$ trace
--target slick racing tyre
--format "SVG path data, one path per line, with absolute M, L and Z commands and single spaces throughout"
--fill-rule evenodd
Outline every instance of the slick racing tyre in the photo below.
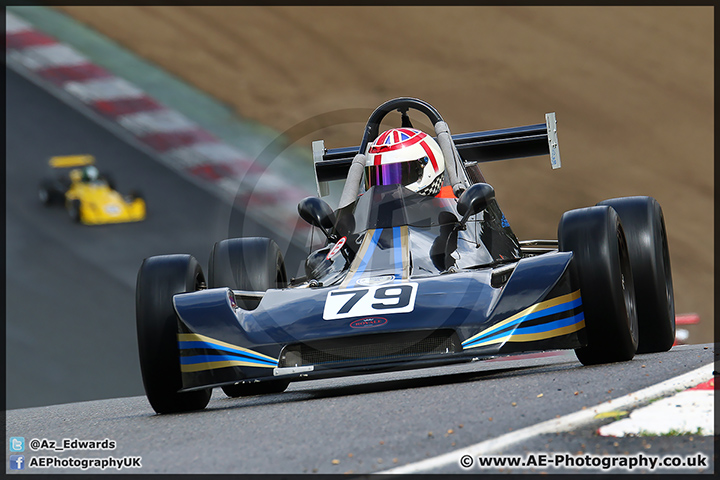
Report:
M 128 201 L 131 202 L 135 201 L 136 199 L 140 199 L 144 200 L 144 196 L 140 191 L 136 190 L 131 190 L 128 194 Z
M 577 358 L 585 365 L 631 360 L 636 352 L 638 343 L 638 327 L 635 294 L 628 249 L 620 218 L 612 208 L 605 205 L 566 211 L 560 221 L 558 231 L 559 251 L 573 252 L 572 265 L 580 286 L 588 345 L 575 350 Z
M 597 204 L 611 206 L 620 217 L 626 237 L 634 282 L 638 316 L 639 336 L 638 353 L 649 353 L 666 351 L 671 348 L 675 340 L 675 318 L 674 295 L 667 238 L 663 214 L 659 203 L 652 197 L 636 196 L 606 200 Z
M 63 193 L 62 186 L 51 180 L 45 180 L 40 185 L 38 189 L 38 196 L 42 204 L 46 206 L 57 205 L 62 204 L 65 198 Z
M 208 281 L 209 288 L 228 287 L 234 290 L 265 291 L 271 288 L 283 288 L 287 283 L 286 272 L 282 255 L 276 243 L 270 239 L 259 237 L 227 239 L 216 243 L 211 250 L 209 262 Z M 234 397 L 284 392 L 290 382 L 273 380 L 264 382 L 235 384 L 221 387 L 228 397 Z M 256 309 L 260 301 L 238 298 L 237 302 L 239 307 L 249 310 Z
M 259 291 L 263 292 L 272 288 L 281 288 L 287 285 L 287 277 L 282 254 L 274 241 L 266 238 L 258 237 L 228 239 L 218 242 L 212 248 L 209 259 L 208 288 L 227 287 L 236 290 Z M 238 299 L 238 305 L 247 310 L 256 309 L 260 301 Z
M 106 172 L 102 174 L 101 174 L 99 179 L 106 182 L 109 188 L 116 191 L 116 184 L 114 179 L 112 175 Z
M 181 412 L 203 409 L 208 404 L 212 389 L 206 389 L 179 393 L 178 390 L 182 387 L 177 336 L 178 330 L 178 321 L 173 304 L 173 294 L 197 291 L 203 286 L 204 278 L 200 265 L 193 256 L 176 254 L 149 257 L 143 261 L 138 274 L 136 290 L 136 312 L 138 343 L 141 369 L 145 392 L 152 407 L 158 414 Z
M 70 201 L 67 207 L 68 213 L 73 222 L 78 223 L 82 223 L 82 209 L 81 202 L 78 198 Z

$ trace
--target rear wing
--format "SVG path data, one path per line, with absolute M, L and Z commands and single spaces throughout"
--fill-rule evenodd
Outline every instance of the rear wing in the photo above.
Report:
M 66 156 L 57 156 L 51 157 L 49 161 L 49 165 L 53 168 L 63 168 L 80 167 L 93 164 L 95 159 L 92 155 L 68 155 Z
M 517 158 L 537 156 L 549 154 L 552 168 L 561 168 L 555 112 L 545 114 L 545 123 L 519 127 L 452 135 L 452 140 L 465 165 Z M 312 142 L 312 147 L 316 180 L 319 195 L 324 196 L 328 194 L 327 182 L 346 178 L 353 159 L 358 152 L 359 146 L 329 149 L 325 149 L 323 140 Z

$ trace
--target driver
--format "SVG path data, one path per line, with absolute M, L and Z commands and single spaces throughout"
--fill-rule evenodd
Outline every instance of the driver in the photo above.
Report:
M 388 130 L 379 135 L 368 149 L 365 171 L 365 188 L 381 185 L 401 184 L 412 191 L 427 196 L 436 196 L 440 191 L 442 186 L 445 163 L 440 147 L 431 136 L 419 130 L 411 128 L 397 128 Z
M 99 172 L 97 168 L 93 165 L 89 165 L 82 169 L 82 173 L 81 180 L 86 183 L 96 182 L 99 178 Z

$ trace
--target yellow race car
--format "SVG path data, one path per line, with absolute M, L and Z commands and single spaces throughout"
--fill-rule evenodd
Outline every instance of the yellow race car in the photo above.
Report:
M 70 216 L 75 222 L 90 225 L 143 221 L 146 216 L 146 204 L 139 192 L 131 192 L 127 195 L 122 195 L 115 190 L 113 181 L 107 174 L 102 175 L 94 164 L 96 159 L 91 155 L 71 155 L 69 156 L 55 156 L 50 159 L 49 164 L 55 172 L 55 176 L 42 181 L 38 189 L 39 198 L 44 205 L 65 205 Z

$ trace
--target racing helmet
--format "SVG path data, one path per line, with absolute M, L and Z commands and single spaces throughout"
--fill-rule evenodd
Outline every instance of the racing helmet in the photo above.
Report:
M 368 148 L 365 172 L 365 189 L 378 185 L 400 184 L 413 191 L 423 195 L 434 196 L 439 192 L 442 186 L 445 163 L 440 147 L 431 136 L 419 130 L 411 128 L 398 128 L 388 130 L 380 134 Z
M 94 165 L 90 165 L 83 168 L 82 173 L 82 181 L 87 182 L 97 181 L 99 178 L 99 171 Z

